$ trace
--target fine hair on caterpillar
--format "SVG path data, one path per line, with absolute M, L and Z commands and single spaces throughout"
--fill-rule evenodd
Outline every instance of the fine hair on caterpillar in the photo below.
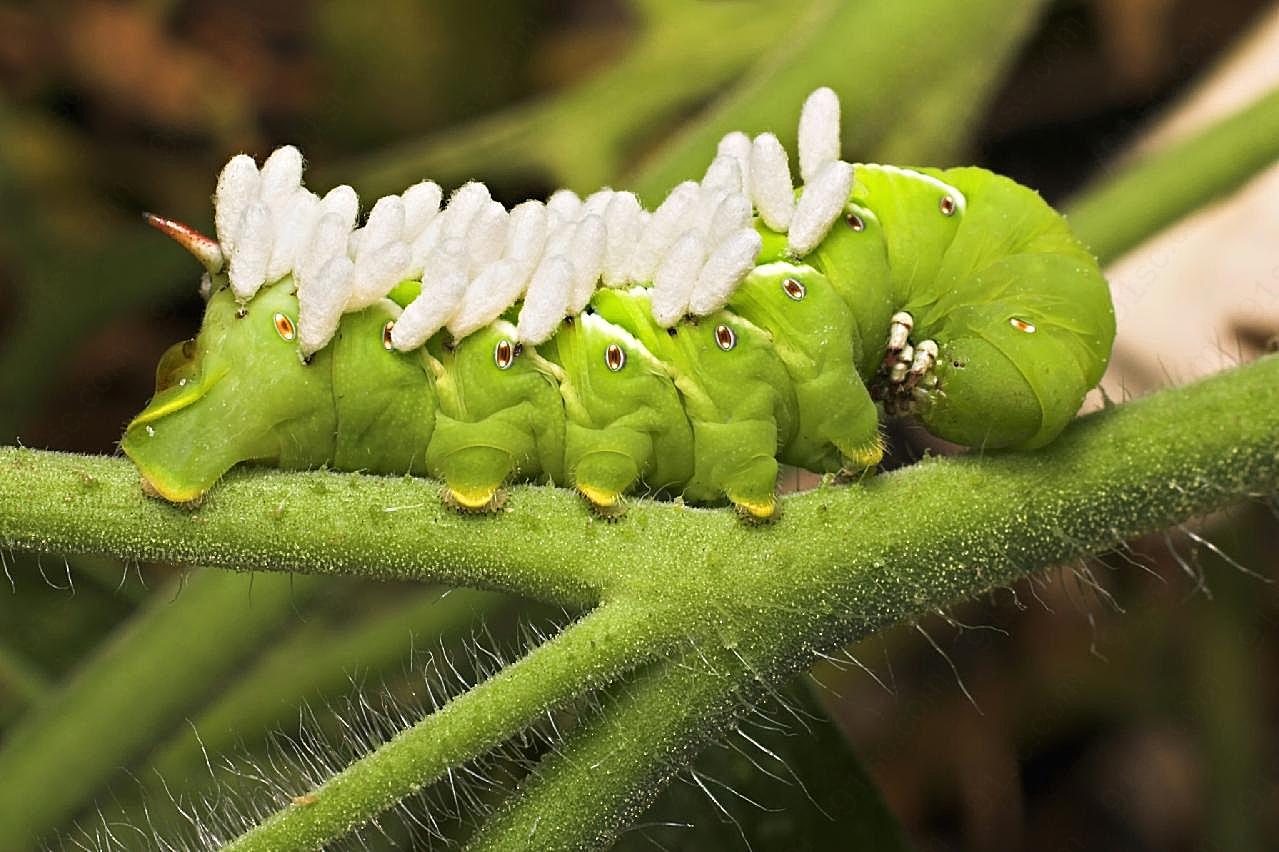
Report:
M 604 189 L 583 198 L 567 190 L 505 209 L 480 182 L 466 183 L 448 197 L 430 180 L 377 200 L 358 227 L 359 201 L 348 186 L 317 196 L 302 186 L 302 157 L 294 147 L 279 148 L 261 165 L 241 154 L 226 164 L 215 192 L 216 241 L 168 219 L 148 217 L 201 260 L 208 303 L 199 336 L 166 352 L 157 369 L 157 395 L 129 426 L 120 445 L 139 468 L 148 492 L 178 503 L 196 500 L 241 462 L 430 476 L 443 481 L 445 501 L 466 512 L 500 509 L 504 483 L 528 479 L 572 486 L 600 516 L 618 518 L 629 494 L 655 494 L 698 504 L 730 503 L 748 520 L 777 518 L 776 484 L 781 463 L 820 473 L 866 472 L 882 460 L 880 414 L 915 417 L 934 435 L 965 446 L 1032 448 L 1048 443 L 1064 428 L 1105 368 L 1114 335 L 1113 307 L 1097 261 L 1035 192 L 980 168 L 913 169 L 840 160 L 840 106 L 825 87 L 807 98 L 799 119 L 797 188 L 786 149 L 771 133 L 725 135 L 703 178 L 680 184 L 651 212 L 632 193 Z

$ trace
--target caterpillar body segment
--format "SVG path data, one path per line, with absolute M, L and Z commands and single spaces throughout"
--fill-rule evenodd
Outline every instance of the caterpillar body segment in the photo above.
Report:
M 761 264 L 744 280 L 727 307 L 729 311 L 767 330 L 794 390 L 798 417 L 795 433 L 780 454 L 783 462 L 817 472 L 835 472 L 850 466 L 860 469 L 875 466 L 883 456 L 876 409 L 857 367 L 863 355 L 853 311 L 822 273 L 807 264 L 779 259 Z
M 320 351 L 308 365 L 299 360 L 296 339 L 297 301 L 288 278 L 260 291 L 252 302 L 242 307 L 225 284 L 210 296 L 199 337 L 171 349 L 162 360 L 157 377 L 157 392 L 145 410 L 130 423 L 120 446 L 142 471 L 144 487 L 173 503 L 199 499 L 225 472 L 241 462 L 261 462 L 284 468 L 315 468 L 334 461 L 338 421 L 332 381 L 333 348 Z
M 632 492 L 673 496 L 697 503 L 729 501 L 753 521 L 776 517 L 775 487 L 780 462 L 822 472 L 866 469 L 882 458 L 879 413 L 916 415 L 936 436 L 980 448 L 1041 446 L 1061 431 L 1104 369 L 1115 330 L 1108 289 L 1093 257 L 1037 193 L 982 169 L 911 169 L 838 161 L 838 104 L 821 89 L 805 104 L 800 141 L 802 188 L 794 190 L 786 155 L 772 135 L 726 137 L 703 180 L 683 183 L 650 215 L 631 194 L 604 189 L 583 200 L 567 192 L 506 211 L 481 184 L 467 184 L 441 206 L 442 192 L 428 181 L 377 202 L 365 226 L 356 228 L 352 193 L 339 187 L 321 199 L 301 187 L 298 152 L 273 154 L 259 173 L 248 157 L 235 157 L 218 183 L 218 244 L 170 220 L 150 218 L 205 262 L 208 306 L 200 335 L 166 352 L 157 371 L 157 395 L 127 429 L 122 444 L 151 492 L 178 503 L 197 499 L 239 462 L 431 476 L 443 480 L 447 502 L 469 512 L 499 507 L 505 482 L 530 479 L 575 487 L 601 515 L 616 517 Z
M 725 309 L 695 321 L 684 321 L 666 330 L 654 319 L 648 293 L 643 288 L 629 291 L 604 291 L 595 295 L 594 308 L 602 317 L 626 329 L 670 370 L 683 400 L 685 412 L 692 429 L 694 448 L 693 470 L 681 490 L 686 500 L 711 503 L 725 496 L 752 518 L 767 519 L 775 512 L 775 490 L 779 469 L 778 456 L 798 430 L 798 408 L 792 384 L 767 332 Z
M 565 418 L 558 385 L 559 369 L 530 348 L 519 349 L 513 324 L 500 319 L 453 345 L 438 337 L 428 345 L 438 377 L 433 386 L 440 405 L 435 430 L 426 449 L 427 466 L 432 475 L 445 481 L 449 500 L 464 510 L 480 510 L 497 505 L 501 485 L 512 479 L 564 481 L 563 472 Z M 430 384 L 422 383 L 418 392 L 430 393 Z
M 581 315 L 574 323 L 567 324 L 539 350 L 562 370 L 560 389 L 566 414 L 564 467 L 567 480 L 601 511 L 614 515 L 621 511 L 623 495 L 629 492 L 677 493 L 693 472 L 694 436 L 673 378 L 666 366 L 630 333 L 593 312 Z
M 431 472 L 426 451 L 441 416 L 436 394 L 422 391 L 424 379 L 429 387 L 436 372 L 426 352 L 390 352 L 385 347 L 386 330 L 399 314 L 399 308 L 385 299 L 362 311 L 346 316 L 331 344 L 314 357 L 333 350 L 327 361 L 332 378 L 332 407 L 335 413 L 333 456 L 325 462 L 334 468 L 378 473 L 425 475 Z

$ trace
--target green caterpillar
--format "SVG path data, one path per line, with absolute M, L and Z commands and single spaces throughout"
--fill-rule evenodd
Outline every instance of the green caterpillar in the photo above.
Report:
M 428 476 L 444 481 L 446 500 L 465 510 L 492 509 L 509 480 L 542 480 L 574 487 L 605 516 L 619 513 L 629 493 L 673 495 L 698 504 L 728 500 L 750 519 L 773 518 L 779 463 L 825 472 L 869 469 L 883 456 L 878 412 L 915 415 L 932 434 L 967 446 L 1034 448 L 1054 439 L 1104 371 L 1115 331 L 1108 287 L 1093 257 L 1037 193 L 980 168 L 914 170 L 839 161 L 838 101 L 821 88 L 804 105 L 798 139 L 803 188 L 792 187 L 787 155 L 773 135 L 729 134 L 703 180 L 682 184 L 650 215 L 631 194 L 604 190 L 583 200 L 566 192 L 507 211 L 474 182 L 459 189 L 442 209 L 440 189 L 428 181 L 379 201 L 357 229 L 354 193 L 342 186 L 320 199 L 301 187 L 301 159 L 294 148 L 279 149 L 261 168 L 242 155 L 224 169 L 217 191 L 217 242 L 171 221 L 149 217 L 205 262 L 208 305 L 199 337 L 171 348 L 158 365 L 156 396 L 128 427 L 121 444 L 151 492 L 176 503 L 196 500 L 240 462 Z

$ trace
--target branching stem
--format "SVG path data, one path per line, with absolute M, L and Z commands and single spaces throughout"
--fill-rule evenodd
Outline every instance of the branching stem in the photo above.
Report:
M 656 630 L 656 624 L 635 608 L 613 603 L 600 607 L 495 676 L 463 694 L 366 757 L 355 762 L 225 848 L 226 852 L 319 848 L 375 816 L 409 794 L 441 777 L 448 769 L 483 754 L 542 713 L 585 692 L 606 685 L 629 668 L 667 652 L 671 643 Z
M 1273 493 L 1279 485 L 1279 356 L 1271 356 L 1212 378 L 1081 418 L 1047 449 L 1022 453 L 981 453 L 924 462 L 859 486 L 830 486 L 786 499 L 784 520 L 767 528 L 746 527 L 727 512 L 638 500 L 621 524 L 595 522 L 570 492 L 544 487 L 514 488 L 508 513 L 487 519 L 456 519 L 431 500 L 432 483 L 356 475 L 248 472 L 230 478 L 195 515 L 140 498 L 132 472 L 124 461 L 10 449 L 0 451 L 0 545 L 53 552 L 105 550 L 115 555 L 287 570 L 340 571 L 495 585 L 580 604 L 597 595 L 605 604 L 552 641 L 338 775 L 318 790 L 313 804 L 289 806 L 238 848 L 312 848 L 365 821 L 452 766 L 492 747 L 540 713 L 690 642 L 710 659 L 728 654 L 738 665 L 725 690 L 767 688 L 811 663 L 818 651 L 1013 581 L 1037 569 L 1105 550 L 1116 543 L 1253 496 Z M 620 813 L 637 797 L 633 777 L 611 802 Z M 398 518 L 415 511 L 413 524 Z

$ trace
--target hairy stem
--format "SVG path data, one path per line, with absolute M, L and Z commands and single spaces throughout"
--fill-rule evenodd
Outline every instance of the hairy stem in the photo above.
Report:
M 1033 570 L 1102 551 L 1115 543 L 1258 494 L 1271 494 L 1279 483 L 1279 356 L 1271 356 L 1215 377 L 1080 418 L 1052 446 L 1035 452 L 978 454 L 927 461 L 859 486 L 826 487 L 785 499 L 786 518 L 769 528 L 746 528 L 728 513 L 639 500 L 619 525 L 596 523 L 570 494 L 551 488 L 515 488 L 511 512 L 482 522 L 512 578 L 591 571 L 609 604 L 582 625 L 617 622 L 616 605 L 661 637 L 685 637 L 703 648 L 724 649 L 759 683 L 772 683 L 811 664 L 814 650 L 857 640 L 880 628 L 1013 581 Z M 383 779 L 424 785 L 452 760 L 463 760 L 509 734 L 540 708 L 602 683 L 661 649 L 661 642 L 615 638 L 590 646 L 588 631 L 572 629 L 332 781 L 344 792 L 321 810 L 329 828 L 353 824 L 393 801 Z M 78 532 L 94 541 L 129 544 L 132 539 L 102 535 L 99 502 L 120 509 L 120 491 L 134 492 L 122 462 L 9 449 L 0 454 L 0 539 L 7 545 L 61 550 L 73 525 L 66 517 L 51 523 L 44 513 L 78 518 Z M 375 541 L 384 507 L 434 490 L 420 482 L 328 473 L 323 494 L 312 489 L 320 474 L 254 472 L 235 477 L 223 487 L 235 495 L 229 505 L 210 500 L 198 549 L 184 543 L 179 553 L 197 557 L 230 545 L 208 531 L 240 535 L 233 516 L 245 506 L 272 506 L 290 487 L 307 489 L 311 518 L 369 517 Z M 452 532 L 447 523 L 405 526 L 401 550 L 435 551 Z M 273 530 L 294 567 L 316 569 L 303 536 L 325 534 L 320 530 Z M 98 484 L 86 490 L 71 464 L 91 461 L 100 466 Z M 134 524 L 159 510 L 137 500 L 114 523 Z M 287 810 L 290 819 L 308 819 L 309 805 Z M 382 562 L 380 543 L 363 564 Z M 494 545 L 475 546 L 496 561 Z M 344 557 L 352 569 L 358 564 L 353 552 Z
M 852 618 L 836 619 L 832 630 L 817 623 L 796 631 L 798 609 L 784 609 L 784 597 L 762 598 L 747 589 L 742 594 L 752 601 L 769 600 L 779 610 L 765 609 L 742 638 L 649 668 L 623 690 L 607 714 L 574 734 L 471 841 L 474 850 L 601 848 L 614 840 L 703 746 L 730 731 L 740 717 L 796 673 L 811 667 L 823 646 L 850 643 L 891 622 L 905 620 L 1013 580 L 1038 567 L 1095 553 L 1121 540 L 1252 495 L 1273 493 L 1279 485 L 1279 356 L 1227 374 L 1084 419 L 1049 450 L 1043 480 L 1001 481 L 1021 460 L 1017 455 L 938 462 L 935 466 L 995 467 L 993 480 L 984 475 L 930 500 L 932 482 L 916 482 L 917 512 L 903 514 L 918 529 L 902 532 L 895 561 L 866 554 L 870 562 L 835 586 L 820 583 L 821 569 L 806 579 L 821 590 L 812 596 L 814 610 L 831 598 L 847 600 Z M 852 552 L 884 534 L 883 525 L 867 521 L 878 533 L 846 540 Z M 961 516 L 952 524 L 934 510 L 952 511 Z M 1119 457 L 1131 450 L 1141 457 L 1123 465 Z M 776 564 L 780 575 L 796 569 L 792 562 Z M 962 530 L 985 526 L 976 536 Z M 1205 441 L 1199 430 L 1217 433 Z M 1053 504 L 1074 506 L 1060 513 Z M 813 558 L 825 566 L 826 553 Z
M 466 847 L 477 852 L 537 849 L 556 850 L 606 848 L 631 821 L 641 814 L 676 773 L 682 770 L 713 736 L 723 736 L 732 720 L 764 696 L 742 665 L 723 649 L 711 649 L 708 654 L 691 654 L 650 666 L 634 682 L 624 685 L 601 717 L 573 733 L 562 748 L 545 759 L 502 811 L 486 822 Z
M 0 776 L 9 781 L 0 785 L 0 849 L 29 848 L 44 833 L 64 822 L 121 765 L 128 762 L 160 731 L 169 730 L 195 702 L 208 693 L 292 613 L 295 601 L 309 594 L 318 583 L 310 578 L 275 575 L 248 577 L 213 571 L 194 572 L 183 594 L 160 590 L 147 605 L 144 615 L 121 630 L 73 675 L 8 734 L 0 751 Z M 227 612 L 236 613 L 234 630 L 223 629 Z
M 456 699 L 361 760 L 356 761 L 322 785 L 224 848 L 229 851 L 319 848 L 376 816 L 405 796 L 441 777 L 450 768 L 483 754 L 525 726 L 542 713 L 592 689 L 604 686 L 626 671 L 664 653 L 670 643 L 640 611 L 619 603 L 600 607 L 518 661 Z
M 442 505 L 438 484 L 422 479 L 361 477 L 319 471 L 299 474 L 248 470 L 227 476 L 197 510 L 182 509 L 142 495 L 135 468 L 122 459 L 0 448 L 0 544 L 18 549 L 62 553 L 104 553 L 131 560 L 251 570 L 292 571 L 323 574 L 348 573 L 383 579 L 413 579 L 508 591 L 580 610 L 597 602 L 608 567 L 580 557 L 566 561 L 548 517 L 515 508 L 496 517 L 462 517 Z M 548 488 L 530 492 L 560 504 L 553 518 L 576 517 L 588 537 L 605 525 L 591 523 L 572 493 Z M 513 553 L 527 557 L 511 565 Z M 524 503 L 523 488 L 515 503 Z
M 102 552 L 122 558 L 258 569 L 424 579 L 525 591 L 565 605 L 589 606 L 595 597 L 629 595 L 682 605 L 707 604 L 705 593 L 683 599 L 688 587 L 759 592 L 765 601 L 778 589 L 802 592 L 807 581 L 856 583 L 860 595 L 870 572 L 877 605 L 899 618 L 903 602 L 940 604 L 970 591 L 975 579 L 991 585 L 1270 488 L 1279 433 L 1279 358 L 1269 357 L 1213 378 L 1082 418 L 1046 450 L 931 460 L 857 486 L 831 486 L 785 498 L 786 519 L 764 529 L 741 525 L 729 512 L 637 499 L 622 523 L 598 523 L 570 491 L 542 486 L 513 487 L 506 512 L 485 518 L 458 517 L 441 506 L 432 481 L 336 473 L 248 470 L 229 476 L 194 514 L 141 496 L 132 467 L 125 460 L 10 448 L 0 449 L 0 546 L 47 553 Z M 861 598 L 854 611 L 869 616 L 871 602 Z
M 1182 217 L 1234 189 L 1279 158 L 1279 88 L 1249 106 L 1194 135 L 1122 168 L 1118 174 L 1102 176 L 1100 185 L 1085 192 L 1066 206 L 1071 225 L 1106 264 Z

